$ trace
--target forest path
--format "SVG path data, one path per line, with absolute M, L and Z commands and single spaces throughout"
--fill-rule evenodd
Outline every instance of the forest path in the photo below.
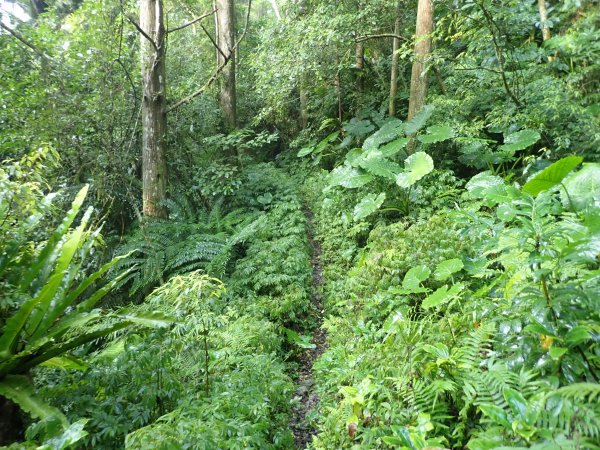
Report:
M 304 213 L 307 219 L 307 233 L 311 251 L 311 263 L 313 268 L 312 283 L 312 297 L 315 325 L 311 341 L 316 346 L 311 349 L 306 349 L 298 355 L 299 368 L 297 381 L 298 385 L 294 398 L 298 402 L 292 413 L 290 426 L 294 435 L 295 444 L 297 449 L 305 449 L 316 432 L 307 421 L 308 414 L 318 406 L 319 399 L 314 387 L 314 382 L 312 369 L 315 361 L 326 349 L 326 333 L 322 328 L 324 309 L 323 310 L 322 290 L 323 280 L 320 243 L 314 236 L 314 216 L 310 208 L 305 208 Z

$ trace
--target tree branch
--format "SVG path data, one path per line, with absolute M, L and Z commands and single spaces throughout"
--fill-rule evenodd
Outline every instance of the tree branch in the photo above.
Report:
M 249 21 L 250 15 L 251 10 L 252 0 L 249 0 L 248 3 L 247 13 L 246 16 L 244 29 L 242 33 L 232 49 L 231 48 L 231 53 L 233 53 L 237 48 L 241 42 L 244 38 L 248 30 Z
M 196 97 L 200 95 L 207 90 L 218 77 L 223 70 L 226 66 L 231 58 L 227 57 L 221 65 L 217 69 L 204 85 L 199 89 L 186 97 L 180 100 L 171 106 L 166 109 L 165 113 L 169 114 L 168 113 L 189 102 Z
M 210 34 L 202 24 L 201 23 L 201 27 L 204 32 L 207 36 L 213 45 L 222 56 L 225 60 L 226 59 L 228 58 L 215 41 Z
M 212 11 L 204 14 L 182 25 L 177 27 L 170 30 L 167 30 L 166 33 L 171 33 L 177 31 L 178 31 L 192 25 L 205 18 L 209 16 L 214 14 L 217 10 L 216 9 Z
M 35 45 L 28 41 L 21 33 L 16 30 L 14 30 L 6 25 L 0 20 L 0 27 L 5 30 L 15 38 L 23 44 L 32 50 L 41 57 L 49 61 L 53 60 L 42 51 L 38 49 Z
M 252 0 L 249 0 L 244 29 L 238 40 L 230 51 L 229 56 L 224 55 L 224 61 L 201 88 L 167 108 L 165 112 L 166 114 L 191 101 L 191 100 L 205 92 L 214 82 L 227 65 L 231 59 L 231 56 L 235 54 L 235 51 L 246 35 L 247 34 L 249 22 Z
M 152 45 L 157 53 L 160 52 L 156 43 L 145 31 L 141 29 L 140 25 L 128 15 L 124 14 L 128 21 L 136 28 L 138 32 L 144 36 Z
M 355 38 L 355 42 L 360 43 L 358 42 L 363 42 L 371 39 L 390 38 L 394 38 L 405 41 L 408 41 L 408 39 L 404 37 L 391 33 L 385 33 L 381 34 L 378 34 L 359 36 Z

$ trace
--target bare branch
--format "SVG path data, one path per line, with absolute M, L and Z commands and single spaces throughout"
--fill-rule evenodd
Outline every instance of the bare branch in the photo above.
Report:
M 217 10 L 216 9 L 212 11 L 204 14 L 182 25 L 172 29 L 166 31 L 166 33 L 171 33 L 177 31 L 178 31 L 192 25 L 205 18 L 214 14 Z
M 252 1 L 253 0 L 249 0 L 248 3 L 247 13 L 246 16 L 244 29 L 242 33 L 232 49 L 231 50 L 232 53 L 236 50 L 239 45 L 244 38 L 248 30 L 249 21 L 251 9 Z
M 219 75 L 227 65 L 231 59 L 231 56 L 235 54 L 235 51 L 244 38 L 247 33 L 248 29 L 252 0 L 249 0 L 244 29 L 238 40 L 230 51 L 229 56 L 224 55 L 224 61 L 201 88 L 167 108 L 165 112 L 166 114 L 189 102 L 196 97 L 204 93 L 217 79 Z
M 199 89 L 166 109 L 165 113 L 168 113 L 189 102 L 196 97 L 200 95 L 208 89 L 218 77 L 219 75 L 227 65 L 231 58 L 227 57 L 221 65 L 217 69 L 204 85 Z
M 6 25 L 0 20 L 0 27 L 5 30 L 15 38 L 23 44 L 32 50 L 41 57 L 47 60 L 51 61 L 52 59 L 42 51 L 33 44 L 26 39 L 21 33 L 16 30 L 14 30 Z
M 201 26 L 202 30 L 203 30 L 213 45 L 217 50 L 223 57 L 225 59 L 227 59 L 227 57 L 215 41 L 210 34 L 202 24 Z
M 408 39 L 404 37 L 391 33 L 385 33 L 381 34 L 376 34 L 360 36 L 356 37 L 355 42 L 360 43 L 358 42 L 363 42 L 371 39 L 390 38 L 394 38 L 405 41 L 408 41 Z
M 124 13 L 124 15 L 131 24 L 136 28 L 138 32 L 144 36 L 152 45 L 157 53 L 159 52 L 158 46 L 157 45 L 155 41 L 143 30 L 142 29 L 139 24 L 128 15 Z

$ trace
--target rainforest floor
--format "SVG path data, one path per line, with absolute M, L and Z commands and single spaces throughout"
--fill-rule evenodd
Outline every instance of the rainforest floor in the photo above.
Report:
M 311 263 L 313 268 L 312 279 L 312 308 L 315 326 L 312 335 L 311 343 L 316 347 L 305 349 L 297 355 L 298 368 L 296 382 L 298 386 L 294 396 L 295 404 L 290 425 L 293 432 L 296 448 L 303 449 L 307 447 L 316 431 L 309 422 L 308 415 L 318 406 L 319 398 L 314 388 L 313 369 L 314 362 L 326 349 L 326 333 L 322 327 L 324 311 L 322 293 L 323 278 L 320 242 L 315 238 L 313 222 L 314 218 L 311 209 L 305 208 L 304 213 L 307 219 L 307 232 L 311 253 Z

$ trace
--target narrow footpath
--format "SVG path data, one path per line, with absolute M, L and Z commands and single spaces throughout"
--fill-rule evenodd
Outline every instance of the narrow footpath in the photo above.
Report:
M 326 349 L 326 334 L 322 327 L 324 311 L 322 297 L 322 289 L 323 279 L 321 261 L 321 252 L 320 243 L 315 239 L 313 222 L 314 218 L 312 211 L 308 208 L 304 210 L 307 220 L 307 230 L 308 238 L 311 249 L 311 263 L 313 268 L 312 287 L 313 312 L 316 324 L 311 341 L 316 347 L 304 350 L 298 357 L 299 368 L 297 381 L 298 387 L 295 393 L 295 399 L 298 403 L 293 412 L 290 426 L 293 432 L 297 449 L 305 449 L 316 432 L 307 422 L 307 417 L 311 410 L 315 409 L 319 403 L 319 399 L 315 391 L 312 369 L 315 361 Z

